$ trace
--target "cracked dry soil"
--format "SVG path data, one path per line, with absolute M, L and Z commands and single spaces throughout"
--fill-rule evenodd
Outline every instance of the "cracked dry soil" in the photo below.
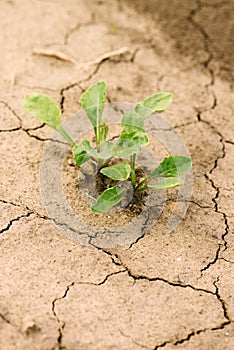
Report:
M 234 350 L 234 266 L 233 157 L 234 153 L 233 84 L 233 1 L 207 0 L 187 1 L 171 0 L 170 4 L 162 0 L 135 1 L 119 0 L 78 0 L 38 0 L 26 1 L 2 0 L 0 6 L 1 34 L 0 89 L 1 187 L 0 195 L 1 217 L 0 237 L 1 253 L 0 286 L 0 350 L 129 350 L 133 349 Z M 30 91 L 40 91 L 48 94 L 59 103 L 64 113 L 64 120 L 79 110 L 78 96 L 87 86 L 103 78 L 109 85 L 108 100 L 136 102 L 157 91 L 173 91 L 176 100 L 165 115 L 184 140 L 193 160 L 194 186 L 189 210 L 183 222 L 171 235 L 166 233 L 165 224 L 173 206 L 169 204 L 158 222 L 150 231 L 128 247 L 105 249 L 78 245 L 59 234 L 44 209 L 40 195 L 39 166 L 45 142 L 51 138 L 51 129 L 28 116 L 22 108 L 23 95 Z M 113 51 L 113 56 L 106 54 Z

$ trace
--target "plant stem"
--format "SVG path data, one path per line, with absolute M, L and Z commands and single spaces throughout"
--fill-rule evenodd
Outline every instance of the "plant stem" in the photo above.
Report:
M 102 170 L 100 169 L 103 168 L 104 160 L 102 159 L 98 159 L 98 167 L 97 165 L 98 170 Z
M 99 124 L 96 128 L 96 144 L 97 152 L 100 152 L 100 128 Z
M 72 140 L 72 139 L 67 133 L 62 126 L 61 124 L 56 130 L 56 131 L 60 133 L 61 137 L 62 135 L 66 141 L 73 147 L 77 144 Z
M 135 170 L 135 166 L 136 154 L 132 154 L 134 155 L 130 156 L 130 160 L 131 172 L 130 174 L 131 180 L 132 185 L 135 186 L 136 178 Z
M 143 179 L 140 183 L 139 182 L 135 189 L 135 192 L 139 192 L 144 190 L 147 189 L 147 185 L 144 184 L 148 181 L 148 178 Z

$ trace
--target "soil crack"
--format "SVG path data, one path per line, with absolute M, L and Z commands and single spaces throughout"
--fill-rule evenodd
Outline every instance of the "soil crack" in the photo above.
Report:
M 19 221 L 23 218 L 26 218 L 33 214 L 35 214 L 31 211 L 26 214 L 24 214 L 14 219 L 10 220 L 7 226 L 1 230 L 0 231 L 0 235 L 9 230 L 13 224 L 15 222 Z
M 227 248 L 227 242 L 225 237 L 226 237 L 229 232 L 229 229 L 228 218 L 225 212 L 224 212 L 219 209 L 218 200 L 220 193 L 220 187 L 216 186 L 214 181 L 212 180 L 211 176 L 214 171 L 218 166 L 220 160 L 225 158 L 226 154 L 226 150 L 224 138 L 220 131 L 214 126 L 209 122 L 206 121 L 201 118 L 201 114 L 199 113 L 198 112 L 199 120 L 199 121 L 203 123 L 208 125 L 219 137 L 219 141 L 222 145 L 221 155 L 217 156 L 212 167 L 209 171 L 208 173 L 204 174 L 205 178 L 208 180 L 211 185 L 211 186 L 215 191 L 216 192 L 214 198 L 213 196 L 212 201 L 214 204 L 214 208 L 215 212 L 221 215 L 222 215 L 224 223 L 225 229 L 224 227 L 224 232 L 221 237 L 221 239 L 223 243 L 221 244 L 219 243 L 213 259 L 205 266 L 201 269 L 201 274 L 200 279 L 203 275 L 203 272 L 207 270 L 213 265 L 216 263 L 219 258 L 219 255 L 221 251 L 225 251 Z M 216 103 L 215 107 L 217 105 L 217 101 L 216 99 Z M 220 249 L 223 247 L 223 250 Z
M 226 213 L 219 210 L 218 202 L 217 199 L 219 198 L 220 190 L 215 184 L 213 180 L 206 174 L 205 175 L 206 179 L 211 183 L 212 188 L 214 188 L 216 192 L 215 196 L 212 199 L 212 200 L 214 204 L 215 212 L 222 215 L 223 216 L 224 224 L 225 226 L 224 231 L 221 237 L 221 239 L 223 243 L 222 244 L 218 244 L 218 247 L 216 251 L 214 259 L 207 264 L 206 266 L 201 269 L 201 277 L 203 276 L 203 272 L 206 270 L 208 270 L 211 266 L 215 264 L 219 258 L 219 255 L 221 251 L 222 246 L 223 248 L 222 252 L 223 252 L 227 249 L 227 245 L 226 236 L 228 235 L 229 231 L 228 217 L 227 217 Z M 213 167 L 210 172 L 210 175 L 212 172 L 214 168 L 215 170 L 215 167 Z
M 209 294 L 214 295 L 216 294 L 212 291 L 201 288 L 197 288 L 189 284 L 181 284 L 177 282 L 172 282 L 160 277 L 150 277 L 143 275 L 139 275 L 132 273 L 128 266 L 123 263 L 118 255 L 107 250 L 94 245 L 93 243 L 90 243 L 93 247 L 99 250 L 100 250 L 105 254 L 111 257 L 113 263 L 117 266 L 122 266 L 129 276 L 135 280 L 147 280 L 150 282 L 156 281 L 160 281 L 174 287 L 186 288 L 190 288 L 195 291 L 199 292 L 203 292 Z
M 65 33 L 64 38 L 64 45 L 68 45 L 68 43 L 70 36 L 74 33 L 78 31 L 83 27 L 89 26 L 94 24 L 96 22 L 96 18 L 95 13 L 91 13 L 91 20 L 83 23 L 78 23 L 73 27 L 71 28 Z
M 122 273 L 126 272 L 126 270 L 119 270 L 121 271 L 114 272 L 107 275 L 102 281 L 98 283 L 86 282 L 78 282 L 74 281 L 67 286 L 62 296 L 54 299 L 52 302 L 52 312 L 58 324 L 59 325 L 58 330 L 57 344 L 58 350 L 63 350 L 66 348 L 62 345 L 63 337 L 63 331 L 66 325 L 66 323 L 61 320 L 56 309 L 56 303 L 66 298 L 70 290 L 75 284 L 78 285 L 91 285 L 100 286 L 106 283 L 108 279 L 112 276 Z
M 59 317 L 56 311 L 56 302 L 65 298 L 66 298 L 67 294 L 72 286 L 76 283 L 74 282 L 71 283 L 71 284 L 67 286 L 65 291 L 63 295 L 59 298 L 54 299 L 52 302 L 52 312 L 58 324 L 59 324 L 57 342 L 58 350 L 61 350 L 65 348 L 62 345 L 63 330 L 65 326 L 65 322 L 62 322 Z
M 60 104 L 60 108 L 62 113 L 64 112 L 64 108 L 65 98 L 64 92 L 69 90 L 76 86 L 78 86 L 84 93 L 85 89 L 84 89 L 81 84 L 88 81 L 94 77 L 97 74 L 101 67 L 104 62 L 108 61 L 118 63 L 125 62 L 129 62 L 133 63 L 135 59 L 136 55 L 139 50 L 139 48 L 135 48 L 134 50 L 131 50 L 127 48 L 121 48 L 121 49 L 109 52 L 104 54 L 95 60 L 86 64 L 90 67 L 94 66 L 93 70 L 85 77 L 76 82 L 72 83 L 65 87 L 60 90 L 60 97 L 61 95 Z
M 224 260 L 226 262 L 234 264 L 234 261 L 228 260 L 230 259 L 223 258 L 219 258 L 219 260 Z
M 190 14 L 188 15 L 187 19 L 193 26 L 193 27 L 199 31 L 203 38 L 204 46 L 205 51 L 208 53 L 208 57 L 202 64 L 205 69 L 209 72 L 210 78 L 210 83 L 205 85 L 205 86 L 208 90 L 210 86 L 214 85 L 215 81 L 215 75 L 213 70 L 209 66 L 210 63 L 213 59 L 213 54 L 210 48 L 210 42 L 211 40 L 209 36 L 201 25 L 197 22 L 196 22 L 194 18 L 197 13 L 202 9 L 202 4 L 200 0 L 197 0 L 197 6 L 196 8 L 191 10 Z
M 135 241 L 130 244 L 128 249 L 130 249 L 142 239 L 143 239 L 147 231 L 148 221 L 149 223 L 150 217 L 149 209 L 148 209 L 146 214 L 147 216 L 145 223 L 142 225 L 141 229 L 141 233 Z
M 131 336 L 126 334 L 119 328 L 119 331 L 121 335 L 131 340 L 133 344 L 134 344 L 141 347 L 141 348 L 146 349 L 152 350 L 152 348 L 148 348 L 150 347 L 144 345 L 137 342 L 133 339 L 132 338 Z
M 19 123 L 19 126 L 9 129 L 4 129 L 0 130 L 0 134 L 2 132 L 13 132 L 21 130 L 26 133 L 29 137 L 33 138 L 39 141 L 49 141 L 56 142 L 62 144 L 69 144 L 66 142 L 62 142 L 64 141 L 57 140 L 50 138 L 43 138 L 39 136 L 31 134 L 30 132 L 43 128 L 45 126 L 45 122 L 40 125 L 36 127 L 30 128 L 24 128 L 22 124 L 22 119 L 9 104 L 4 101 L 0 100 L 0 103 L 4 104 L 9 110 L 17 119 Z
M 219 281 L 219 275 L 216 280 L 213 282 L 213 286 L 214 284 L 216 290 L 215 293 L 216 296 L 220 303 L 221 303 L 223 311 L 224 316 L 227 321 L 223 322 L 223 324 L 217 329 L 222 329 L 227 325 L 231 323 L 231 320 L 228 314 L 228 311 L 224 300 L 221 298 L 217 284 Z
M 164 342 L 158 345 L 153 349 L 156 350 L 163 347 L 164 347 L 169 344 L 178 345 L 188 341 L 193 337 L 202 333 L 209 331 L 216 331 L 224 328 L 231 323 L 231 321 L 229 317 L 226 305 L 224 301 L 221 297 L 219 293 L 219 290 L 217 286 L 217 282 L 219 281 L 219 277 L 213 282 L 213 286 L 214 284 L 216 290 L 215 293 L 211 292 L 211 294 L 216 296 L 217 300 L 220 302 L 223 312 L 224 317 L 226 320 L 219 325 L 214 327 L 201 329 L 190 332 L 187 336 L 179 340 L 175 341 L 172 340 Z
M 66 287 L 65 291 L 62 296 L 62 297 L 54 299 L 52 303 L 52 311 L 57 321 L 60 325 L 58 331 L 59 334 L 58 339 L 58 344 L 59 350 L 65 349 L 62 345 L 63 331 L 65 327 L 65 323 L 61 321 L 56 310 L 56 303 L 60 300 L 65 299 L 69 291 L 75 284 L 80 285 L 92 285 L 99 286 L 103 285 L 107 282 L 110 277 L 122 273 L 127 273 L 129 277 L 133 278 L 135 282 L 137 280 L 159 281 L 167 284 L 174 287 L 186 288 L 190 288 L 195 291 L 205 293 L 210 295 L 215 296 L 221 305 L 223 312 L 224 318 L 227 320 L 216 326 L 208 328 L 203 328 L 193 331 L 189 333 L 184 337 L 178 340 L 172 340 L 166 341 L 160 344 L 155 346 L 153 350 L 156 350 L 160 348 L 164 347 L 168 344 L 178 345 L 183 343 L 189 341 L 193 336 L 198 335 L 207 331 L 214 331 L 222 329 L 231 323 L 224 300 L 221 298 L 217 284 L 219 277 L 215 280 L 213 284 L 215 287 L 215 292 L 208 290 L 200 288 L 193 287 L 192 285 L 184 285 L 177 283 L 171 282 L 165 279 L 158 277 L 151 278 L 146 276 L 132 274 L 129 269 L 125 265 L 124 268 L 123 270 L 111 273 L 106 276 L 102 281 L 98 283 L 86 282 L 73 282 Z M 119 329 L 120 333 L 124 336 L 130 338 L 134 344 L 146 349 L 151 349 L 143 344 L 136 343 L 130 336 L 125 334 Z M 112 260 L 117 266 L 121 265 L 114 260 L 119 257 L 115 253 L 115 259 Z M 100 248 L 105 254 L 111 256 L 113 254 Z

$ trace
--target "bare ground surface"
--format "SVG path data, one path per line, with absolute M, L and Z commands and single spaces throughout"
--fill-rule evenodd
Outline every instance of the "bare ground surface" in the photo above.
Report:
M 234 267 L 233 157 L 234 153 L 233 84 L 233 1 L 206 0 L 190 1 L 144 1 L 113 1 L 38 0 L 26 1 L 2 0 L 0 5 L 1 45 L 0 74 L 1 79 L 0 96 L 1 180 L 0 202 L 1 210 L 0 232 L 1 258 L 0 281 L 0 350 L 125 350 L 135 349 L 232 350 L 234 346 Z M 158 91 L 173 91 L 176 100 L 165 115 L 182 137 L 193 159 L 194 185 L 190 208 L 182 224 L 170 235 L 164 230 L 168 212 L 164 213 L 160 221 L 146 234 L 131 245 L 108 250 L 78 245 L 59 234 L 45 211 L 40 195 L 39 166 L 45 143 L 51 136 L 51 130 L 28 116 L 21 106 L 24 93 L 35 91 L 47 93 L 59 103 L 64 113 L 64 120 L 79 110 L 79 95 L 88 85 L 102 79 L 108 82 L 108 100 L 136 102 Z M 106 53 L 124 48 L 123 53 L 105 57 Z M 66 56 L 53 57 L 60 53 Z

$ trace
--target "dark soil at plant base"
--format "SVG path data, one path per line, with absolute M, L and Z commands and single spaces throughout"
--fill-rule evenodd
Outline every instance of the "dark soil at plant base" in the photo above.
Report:
M 126 188 L 125 198 L 115 207 L 123 210 L 118 214 L 129 212 L 129 215 L 136 216 L 140 214 L 143 209 L 147 199 L 148 194 L 147 190 L 139 192 L 133 191 L 132 185 L 130 179 L 126 180 L 128 181 L 119 182 L 112 180 L 101 173 L 99 171 L 96 177 L 96 187 L 99 194 L 101 194 L 107 189 L 113 186 L 117 185 L 121 188 Z M 140 179 L 146 176 L 143 169 L 136 166 L 135 170 L 136 178 L 136 182 L 135 187 L 139 184 Z M 111 161 L 107 166 L 113 165 L 119 163 Z
M 0 205 L 1 209 L 0 226 L 1 265 L 0 276 L 0 350 L 140 350 L 144 349 L 183 350 L 234 350 L 234 213 L 234 176 L 233 159 L 234 155 L 233 54 L 233 1 L 207 0 L 194 1 L 164 0 L 135 1 L 67 0 L 2 0 L 0 4 L 1 46 L 0 71 L 1 78 L 0 95 L 0 136 L 1 140 Z M 170 91 L 174 93 L 174 103 L 165 113 L 165 117 L 177 130 L 189 151 L 193 161 L 194 182 L 189 211 L 179 226 L 169 234 L 166 230 L 167 218 L 181 202 L 171 203 L 163 213 L 161 218 L 150 231 L 132 244 L 109 250 L 79 245 L 60 234 L 45 210 L 41 199 L 39 169 L 44 146 L 52 134 L 50 129 L 28 115 L 22 108 L 23 96 L 29 92 L 41 92 L 51 95 L 63 109 L 64 120 L 80 110 L 79 97 L 84 89 L 101 79 L 108 82 L 108 101 L 138 102 L 158 91 Z M 69 173 L 75 189 L 77 182 L 76 168 L 69 167 Z M 108 57 L 109 53 L 127 47 L 123 54 Z M 81 212 L 86 213 L 85 203 L 79 202 Z M 58 52 L 66 55 L 68 61 L 59 58 Z M 103 222 L 109 223 L 107 216 Z
M 133 192 L 131 182 L 129 181 L 117 182 L 105 176 L 99 172 L 97 174 L 83 175 L 80 171 L 79 174 L 80 178 L 78 178 L 78 168 L 74 160 L 70 151 L 64 163 L 63 170 L 63 183 L 64 191 L 67 200 L 75 213 L 86 222 L 90 224 L 94 223 L 98 226 L 105 227 L 121 226 L 126 224 L 137 218 L 143 209 L 147 198 L 147 191 L 137 192 Z M 105 190 L 110 187 L 115 186 L 117 183 L 119 187 L 126 187 L 126 195 L 123 200 L 108 212 L 101 214 L 96 214 L 91 211 L 90 205 L 95 203 L 95 199 Z M 136 185 L 144 175 L 144 171 L 136 166 Z M 113 160 L 108 165 L 116 164 L 119 161 Z

